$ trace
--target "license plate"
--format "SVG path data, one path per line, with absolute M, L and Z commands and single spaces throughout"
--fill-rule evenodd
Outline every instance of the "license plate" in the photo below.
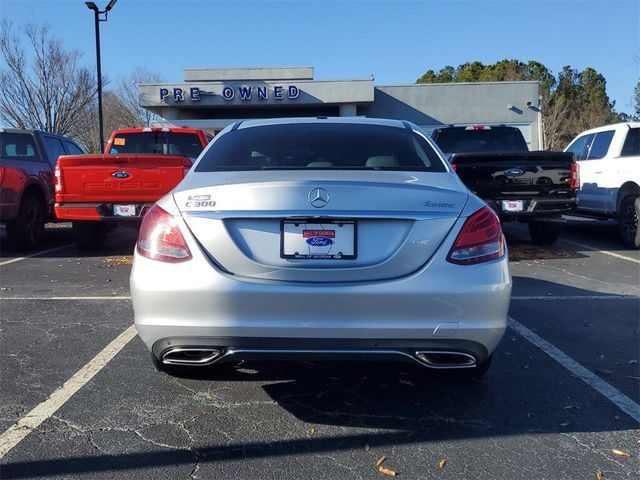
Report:
M 307 219 L 286 219 L 281 222 L 281 258 L 291 259 L 348 260 L 355 259 L 357 255 L 356 238 L 357 233 L 355 220 L 333 219 L 329 220 Z
M 114 216 L 131 217 L 136 216 L 136 210 L 135 205 L 114 205 L 113 209 L 114 213 Z
M 520 212 L 524 210 L 524 201 L 522 200 L 503 200 L 502 203 L 502 210 L 508 212 Z

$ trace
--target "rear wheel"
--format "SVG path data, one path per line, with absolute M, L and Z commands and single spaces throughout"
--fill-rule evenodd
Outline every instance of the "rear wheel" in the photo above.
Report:
M 46 219 L 46 208 L 43 202 L 37 196 L 29 195 L 22 199 L 19 209 L 18 214 L 15 220 L 7 224 L 7 234 L 9 242 L 17 248 L 32 249 L 39 247 L 42 243 L 44 235 L 44 227 Z
M 550 245 L 556 242 L 560 233 L 560 227 L 559 223 L 533 220 L 529 222 L 529 234 L 534 243 L 538 245 Z
M 634 205 L 637 195 L 627 195 L 622 201 L 620 205 L 618 214 L 619 232 L 621 239 L 625 245 L 630 248 L 640 248 L 639 242 L 636 242 L 636 236 L 638 228 L 638 213 Z
M 71 224 L 76 245 L 81 250 L 93 251 L 98 250 L 103 246 L 105 241 L 107 232 L 104 226 L 100 222 L 78 221 Z

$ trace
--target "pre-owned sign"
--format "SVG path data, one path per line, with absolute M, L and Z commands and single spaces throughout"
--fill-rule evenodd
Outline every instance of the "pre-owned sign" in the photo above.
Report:
M 298 98 L 300 94 L 299 88 L 294 85 L 283 86 L 279 85 L 268 86 L 264 85 L 256 86 L 249 86 L 243 85 L 238 87 L 224 86 L 218 91 L 209 91 L 203 90 L 198 87 L 182 88 L 177 87 L 172 89 L 164 88 L 159 89 L 160 100 L 172 99 L 175 102 L 182 102 L 186 100 L 195 102 L 200 101 L 202 96 L 214 96 L 218 95 L 227 101 L 232 101 L 235 97 L 243 101 L 248 101 L 254 98 L 262 101 L 271 99 L 278 100 L 282 100 L 286 98 L 290 100 L 294 100 Z

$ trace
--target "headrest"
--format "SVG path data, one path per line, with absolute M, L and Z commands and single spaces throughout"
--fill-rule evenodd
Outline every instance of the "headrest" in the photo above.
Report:
M 26 142 L 17 142 L 15 147 L 16 155 L 21 156 L 26 156 L 28 152 L 28 147 Z
M 399 165 L 398 161 L 397 161 L 396 157 L 392 156 L 384 156 L 374 156 L 369 158 L 366 163 L 366 167 L 398 167 Z
M 331 162 L 325 161 L 315 161 L 307 164 L 307 167 L 314 168 L 325 168 L 334 166 L 335 165 Z

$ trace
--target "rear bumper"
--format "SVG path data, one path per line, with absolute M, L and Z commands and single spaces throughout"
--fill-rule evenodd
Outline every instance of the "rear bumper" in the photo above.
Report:
M 125 222 L 140 222 L 145 213 L 154 204 L 146 202 L 121 202 L 116 205 L 134 205 L 136 214 L 133 216 L 120 216 L 114 215 L 114 203 L 79 203 L 75 204 L 63 203 L 57 203 L 53 206 L 56 218 L 67 221 L 73 220 L 80 221 L 102 221 Z
M 242 350 L 244 355 L 284 358 L 347 356 L 365 357 L 386 356 L 390 350 L 412 355 L 421 348 L 469 352 L 480 362 L 493 351 L 504 334 L 511 290 L 511 281 L 507 258 L 472 266 L 457 266 L 444 261 L 447 252 L 442 249 L 420 270 L 409 276 L 383 281 L 336 284 L 318 283 L 290 283 L 249 280 L 222 273 L 213 266 L 197 245 L 189 244 L 194 258 L 184 263 L 166 264 L 136 255 L 131 275 L 131 287 L 136 327 L 142 340 L 158 359 L 170 347 L 215 347 L 225 351 Z M 240 358 L 236 352 L 231 358 Z
M 535 218 L 557 216 L 575 211 L 576 207 L 576 197 L 553 199 L 544 198 L 534 199 L 518 198 L 514 196 L 513 198 L 485 199 L 487 203 L 499 216 L 502 220 L 510 220 L 524 218 Z M 518 212 L 506 211 L 502 205 L 503 200 L 523 200 L 523 210 Z
M 204 351 L 214 350 L 221 353 L 204 364 L 234 362 L 242 360 L 253 361 L 290 361 L 294 360 L 307 361 L 343 361 L 347 360 L 358 361 L 405 361 L 414 363 L 425 364 L 416 354 L 420 352 L 443 352 L 461 354 L 473 359 L 473 364 L 462 363 L 459 368 L 463 368 L 484 362 L 489 355 L 487 348 L 479 342 L 461 339 L 361 339 L 346 338 L 342 339 L 328 338 L 270 338 L 202 337 L 198 338 L 182 337 L 161 339 L 153 344 L 152 353 L 159 360 L 167 359 L 164 356 L 185 348 L 193 350 L 200 349 Z M 435 368 L 440 368 L 436 365 L 426 365 Z

